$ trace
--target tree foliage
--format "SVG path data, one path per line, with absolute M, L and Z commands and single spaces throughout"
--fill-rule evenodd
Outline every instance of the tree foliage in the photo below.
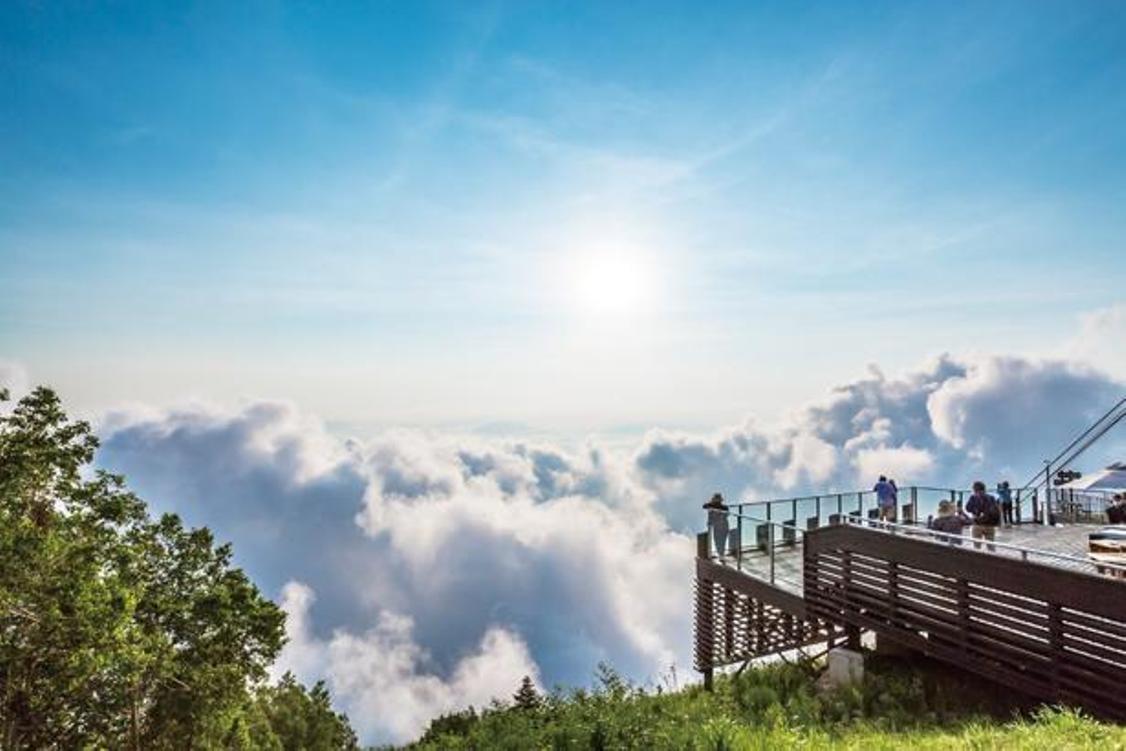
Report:
M 357 739 L 346 717 L 333 711 L 330 694 L 322 681 L 317 683 L 307 691 L 291 673 L 286 673 L 276 685 L 264 687 L 256 693 L 254 712 L 265 722 L 259 722 L 250 732 L 254 748 L 282 751 L 334 751 L 338 749 L 358 749 Z
M 321 683 L 308 693 L 290 677 L 275 687 L 263 687 L 266 671 L 284 642 L 284 612 L 263 596 L 241 570 L 232 566 L 230 546 L 216 544 L 208 529 L 187 529 L 174 514 L 151 519 L 143 502 L 127 489 L 122 477 L 89 468 L 98 443 L 87 422 L 68 420 L 56 395 L 49 389 L 37 388 L 0 419 L 0 747 L 7 749 L 104 747 L 137 749 L 252 748 L 255 736 L 277 739 L 281 748 L 350 748 L 356 744 L 345 719 L 331 712 L 327 691 Z M 280 725 L 282 716 L 305 723 L 296 737 Z
M 514 706 L 520 709 L 531 711 L 540 708 L 542 701 L 530 676 L 525 675 L 513 697 Z

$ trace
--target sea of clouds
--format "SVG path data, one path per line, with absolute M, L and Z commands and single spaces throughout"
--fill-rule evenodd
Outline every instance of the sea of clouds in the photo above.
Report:
M 641 681 L 690 680 L 692 535 L 702 524 L 700 505 L 714 490 L 734 499 L 869 487 L 877 473 L 889 473 L 904 484 L 966 485 L 975 478 L 1021 480 L 1126 391 L 1126 316 L 1122 305 L 1088 316 L 1075 339 L 1060 348 L 1068 360 L 941 356 L 893 378 L 876 369 L 796 412 L 782 425 L 737 424 L 706 435 L 653 429 L 626 450 L 589 443 L 578 452 L 541 442 L 397 430 L 363 441 L 343 439 L 290 403 L 254 402 L 232 411 L 201 407 L 113 412 L 99 421 L 99 465 L 127 475 L 131 485 L 159 511 L 172 511 L 234 543 L 237 560 L 288 613 L 288 644 L 277 667 L 308 681 L 324 678 L 366 742 L 411 740 L 439 713 L 509 696 L 525 674 L 542 686 L 587 684 L 600 660 Z M 1120 433 L 1099 458 L 1126 452 Z M 0 378 L 27 380 L 8 366 Z

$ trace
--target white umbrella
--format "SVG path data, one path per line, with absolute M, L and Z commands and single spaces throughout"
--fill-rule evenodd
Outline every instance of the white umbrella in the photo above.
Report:
M 1082 491 L 1095 491 L 1116 492 L 1126 490 L 1126 463 L 1119 462 L 1095 473 L 1084 476 L 1060 486 L 1063 489 Z

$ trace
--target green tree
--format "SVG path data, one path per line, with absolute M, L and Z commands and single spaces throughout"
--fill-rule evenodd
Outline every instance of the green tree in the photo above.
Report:
M 173 514 L 151 520 L 143 502 L 127 490 L 121 476 L 88 470 L 98 443 L 86 422 L 69 420 L 52 390 L 38 387 L 0 420 L 0 746 L 7 749 L 103 746 L 145 749 L 222 747 L 234 741 L 233 731 L 247 734 L 250 687 L 261 682 L 283 643 L 284 615 L 232 564 L 229 546 L 216 546 L 208 529 L 186 529 Z
M 256 709 L 267 721 L 270 733 L 277 742 L 276 748 L 286 751 L 347 751 L 358 748 L 357 739 L 346 716 L 335 712 L 332 707 L 330 695 L 322 680 L 307 691 L 290 673 L 286 673 L 276 685 L 259 688 L 255 699 Z M 263 728 L 255 738 L 256 748 L 273 748 Z
M 524 676 L 518 689 L 513 696 L 514 705 L 517 709 L 524 710 L 534 710 L 539 708 L 542 704 L 542 699 L 537 691 L 533 682 L 528 675 Z

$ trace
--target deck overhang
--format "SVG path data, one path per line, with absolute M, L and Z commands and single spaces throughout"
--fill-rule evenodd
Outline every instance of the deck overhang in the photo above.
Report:
M 1093 568 L 1081 570 L 973 549 L 968 538 L 963 545 L 943 545 L 921 536 L 849 523 L 807 529 L 796 549 L 787 550 L 801 562 L 800 587 L 784 586 L 763 577 L 762 569 L 738 570 L 731 559 L 710 560 L 705 539 L 696 562 L 696 667 L 707 675 L 715 668 L 838 638 L 861 629 L 1048 701 L 1078 704 L 1097 714 L 1126 720 L 1126 581 L 1095 574 Z

